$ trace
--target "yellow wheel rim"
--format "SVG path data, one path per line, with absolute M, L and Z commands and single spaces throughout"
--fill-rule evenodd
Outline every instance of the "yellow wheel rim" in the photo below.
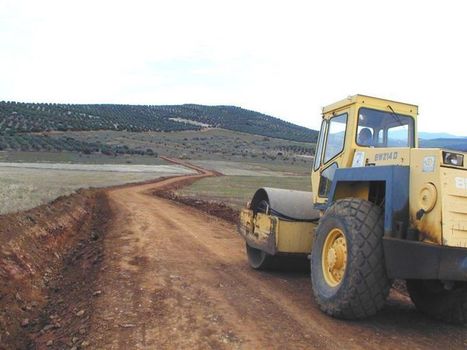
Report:
M 345 272 L 347 260 L 347 249 L 346 240 L 342 230 L 334 227 L 328 234 L 324 243 L 322 258 L 322 266 L 324 278 L 327 284 L 333 287 L 337 286 L 343 279 Z

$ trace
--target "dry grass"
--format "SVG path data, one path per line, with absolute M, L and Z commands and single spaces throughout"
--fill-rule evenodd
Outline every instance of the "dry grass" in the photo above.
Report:
M 191 162 L 193 163 L 219 172 L 227 176 L 207 178 L 198 181 L 190 186 L 180 189 L 177 193 L 178 195 L 207 200 L 211 200 L 223 202 L 233 208 L 238 209 L 242 208 L 246 202 L 250 200 L 258 188 L 265 187 L 271 187 L 307 191 L 311 191 L 310 167 L 309 164 L 303 165 L 300 163 L 286 165 L 273 162 L 266 162 L 262 163 L 252 162 L 240 162 L 216 160 L 196 160 Z
M 225 175 L 232 176 L 256 176 L 291 177 L 299 175 L 300 176 L 307 176 L 310 174 L 311 162 L 307 163 L 282 164 L 271 162 L 265 162 L 261 163 L 255 162 L 244 162 L 213 160 L 196 160 L 191 162 L 202 167 L 220 172 Z
M 261 187 L 272 187 L 306 191 L 311 191 L 311 184 L 309 176 L 223 176 L 221 177 L 214 177 L 202 179 L 196 182 L 190 186 L 177 191 L 178 195 L 208 200 L 221 201 L 234 208 L 239 209 L 243 207 L 246 202 L 250 200 L 257 189 Z
M 51 169 L 43 165 L 43 169 L 22 167 L 5 167 L 0 165 L 0 214 L 4 214 L 29 209 L 48 202 L 62 195 L 70 194 L 80 188 L 99 187 L 103 187 L 121 184 L 151 180 L 163 176 L 168 176 L 188 172 L 183 168 L 172 166 L 154 166 L 152 171 L 148 171 L 148 167 L 142 168 L 147 172 L 142 172 L 141 166 L 137 166 L 132 170 L 131 165 L 126 165 L 119 171 L 115 171 L 118 167 L 105 171 L 98 171 L 97 169 L 89 170 L 89 168 L 83 167 L 84 170 L 75 170 L 80 168 L 79 167 L 74 170 L 65 170 L 60 167 L 57 169 Z

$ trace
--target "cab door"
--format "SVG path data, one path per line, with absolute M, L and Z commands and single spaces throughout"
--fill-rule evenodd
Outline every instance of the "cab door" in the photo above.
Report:
M 347 132 L 347 127 L 349 119 L 349 108 L 338 112 L 334 112 L 329 116 L 324 116 L 320 131 L 312 172 L 312 179 L 313 201 L 316 204 L 321 204 L 326 202 L 331 186 L 335 171 L 341 166 L 345 147 Z

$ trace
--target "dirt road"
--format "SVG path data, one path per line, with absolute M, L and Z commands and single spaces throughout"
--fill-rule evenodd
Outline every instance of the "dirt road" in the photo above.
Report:
M 309 277 L 306 273 L 269 273 L 253 271 L 247 265 L 243 242 L 231 224 L 188 207 L 151 195 L 154 190 L 187 178 L 180 177 L 153 184 L 114 189 L 108 192 L 112 219 L 107 228 L 103 245 L 103 262 L 94 287 L 101 295 L 94 301 L 93 310 L 88 310 L 90 326 L 85 345 L 99 349 L 171 349 L 190 348 L 239 349 L 306 348 L 329 349 L 415 349 L 444 348 L 461 349 L 467 347 L 467 328 L 449 326 L 429 320 L 417 312 L 406 298 L 396 292 L 392 293 L 383 311 L 369 320 L 357 322 L 335 320 L 322 314 L 312 299 Z

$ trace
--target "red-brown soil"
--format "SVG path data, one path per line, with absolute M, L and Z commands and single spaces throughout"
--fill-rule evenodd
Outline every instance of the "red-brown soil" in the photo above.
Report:
M 243 242 L 232 223 L 184 205 L 152 195 L 214 173 L 203 172 L 198 175 L 171 178 L 148 184 L 126 186 L 100 191 L 83 192 L 29 212 L 0 218 L 0 271 L 2 279 L 0 306 L 1 343 L 4 348 L 70 349 L 74 348 L 111 349 L 178 349 L 182 348 L 245 349 L 269 348 L 378 349 L 427 349 L 438 348 L 465 349 L 467 345 L 467 331 L 465 327 L 458 327 L 435 322 L 418 313 L 405 295 L 393 290 L 383 310 L 376 316 L 364 321 L 355 322 L 335 320 L 321 313 L 312 298 L 309 276 L 305 273 L 261 272 L 251 270 L 246 261 Z
M 98 237 L 102 219 L 98 216 L 106 211 L 106 197 L 101 191 L 81 191 L 77 194 L 59 198 L 51 203 L 22 213 L 0 216 L 0 302 L 0 348 L 26 348 L 33 338 L 33 333 L 47 324 L 66 326 L 61 320 L 43 320 L 43 311 L 49 305 L 57 302 L 54 293 L 67 287 L 63 284 L 57 282 L 62 279 L 66 282 L 68 270 L 74 265 L 73 256 L 78 259 L 79 253 L 94 249 L 94 237 Z M 77 273 L 86 273 L 89 269 L 87 263 L 77 269 Z

